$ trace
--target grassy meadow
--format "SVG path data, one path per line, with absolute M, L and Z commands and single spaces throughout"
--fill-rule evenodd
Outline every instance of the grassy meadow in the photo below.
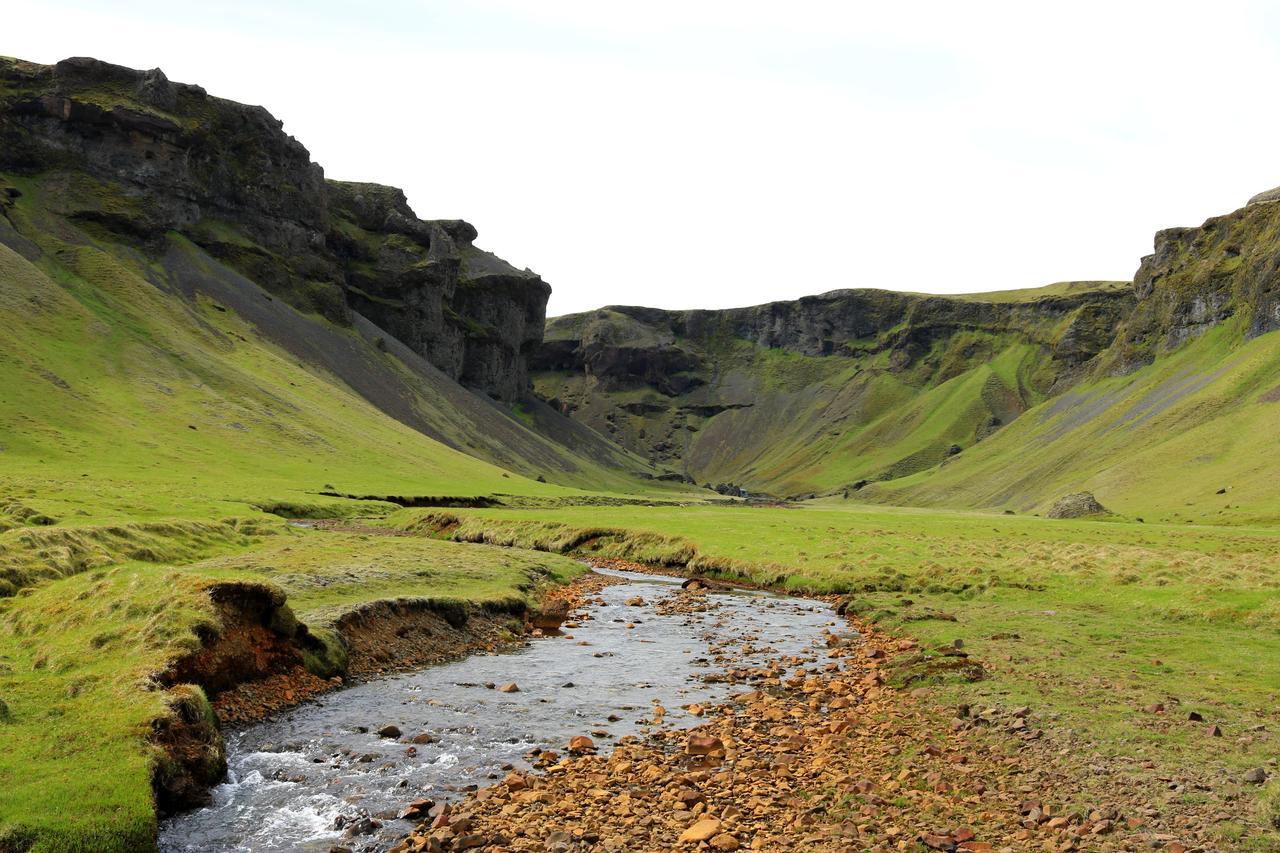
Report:
M 938 646 L 962 639 L 966 650 L 989 665 L 989 679 L 971 684 L 945 684 L 942 695 L 957 700 L 1031 706 L 1061 714 L 1060 726 L 1085 732 L 1108 754 L 1140 750 L 1168 767 L 1205 760 L 1235 770 L 1274 758 L 1277 746 L 1269 733 L 1249 731 L 1258 724 L 1280 730 L 1280 531 L 1267 528 L 1167 525 L 839 505 L 778 508 L 704 506 L 445 511 L 401 510 L 385 521 L 405 529 L 440 530 L 450 538 L 558 551 L 567 550 L 679 565 L 801 592 L 845 594 L 852 612 L 885 628 Z M 1205 737 L 1204 726 L 1185 721 L 1193 709 L 1224 730 L 1223 738 Z M 1169 710 L 1156 716 L 1141 709 L 1159 702 Z

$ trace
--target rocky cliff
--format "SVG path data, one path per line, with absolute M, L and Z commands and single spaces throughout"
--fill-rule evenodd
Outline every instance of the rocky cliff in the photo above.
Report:
M 1211 218 L 1198 227 L 1169 228 L 1156 233 L 1153 253 L 1143 258 L 1134 280 L 1134 292 L 1139 302 L 1126 320 L 1105 360 L 1108 371 L 1126 374 L 1233 318 L 1246 340 L 1280 328 L 1280 189 L 1258 194 L 1244 207 L 1225 215 Z
M 160 70 L 138 71 L 91 59 L 73 58 L 48 66 L 0 58 L 0 172 L 55 188 L 61 216 L 110 238 L 158 252 L 167 235 L 177 233 L 298 308 L 347 324 L 355 311 L 388 329 L 455 380 L 510 402 L 528 388 L 526 357 L 540 340 L 549 287 L 531 272 L 518 270 L 473 245 L 476 229 L 462 221 L 419 221 L 397 188 L 326 181 L 322 169 L 265 109 L 211 97 L 199 86 L 171 83 Z
M 949 298 L 870 290 L 841 290 L 798 300 L 720 311 L 671 311 L 619 306 L 553 319 L 533 361 L 537 389 L 554 405 L 658 464 L 673 466 L 699 483 L 784 493 L 807 487 L 848 485 L 911 473 L 938 462 L 987 436 L 1042 399 L 1075 383 L 1110 343 L 1135 301 L 1125 283 L 1068 283 L 1026 293 Z

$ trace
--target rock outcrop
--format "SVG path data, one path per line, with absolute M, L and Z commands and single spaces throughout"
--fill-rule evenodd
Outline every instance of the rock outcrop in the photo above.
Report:
M 1125 321 L 1105 362 L 1110 372 L 1123 374 L 1149 363 L 1159 356 L 1233 318 L 1246 339 L 1280 329 L 1280 192 L 1273 190 L 1254 196 L 1246 206 L 1223 216 L 1211 218 L 1199 227 L 1170 228 L 1156 233 L 1153 253 L 1143 258 L 1134 280 L 1134 292 L 1138 301 L 1131 315 Z
M 474 246 L 476 228 L 461 220 L 427 222 L 417 219 L 400 190 L 378 185 L 329 181 L 328 192 L 335 225 L 329 241 L 344 262 L 347 303 L 466 386 L 480 388 L 503 400 L 514 400 L 528 388 L 527 356 L 541 342 L 550 287 L 529 270 L 518 270 L 501 259 Z
M 175 232 L 297 307 L 346 324 L 355 310 L 394 333 L 452 378 L 504 400 L 514 400 L 528 388 L 526 357 L 540 341 L 549 288 L 535 273 L 518 270 L 473 245 L 477 231 L 465 221 L 419 221 L 398 188 L 327 181 L 306 150 L 267 110 L 210 96 L 200 86 L 172 83 L 160 70 L 138 71 L 87 58 L 73 58 L 48 66 L 0 58 L 0 172 L 36 179 L 57 189 L 61 215 L 108 238 L 156 251 Z

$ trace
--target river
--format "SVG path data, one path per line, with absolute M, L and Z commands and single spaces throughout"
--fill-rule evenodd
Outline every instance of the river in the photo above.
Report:
M 512 767 L 528 767 L 527 754 L 536 747 L 562 752 L 570 736 L 590 734 L 603 752 L 618 737 L 641 734 L 653 718 L 655 700 L 667 709 L 666 724 L 691 727 L 700 721 L 680 706 L 724 699 L 727 687 L 705 677 L 716 670 L 713 646 L 740 641 L 734 652 L 734 666 L 760 666 L 789 655 L 813 656 L 834 616 L 821 603 L 760 592 L 735 590 L 709 593 L 706 608 L 660 613 L 663 598 L 683 595 L 678 579 L 597 569 L 625 581 L 602 589 L 587 609 L 592 617 L 559 637 L 536 638 L 520 648 L 357 684 L 253 726 L 227 733 L 229 779 L 212 790 L 213 804 L 166 820 L 161 826 L 160 849 L 168 853 L 327 851 L 340 846 L 356 851 L 385 849 L 412 827 L 395 817 L 413 799 L 459 799 L 470 787 L 490 785 Z M 400 738 L 382 738 L 377 731 L 389 724 L 401 730 Z M 409 744 L 418 735 L 429 735 L 431 743 Z M 518 693 L 497 689 L 514 682 Z

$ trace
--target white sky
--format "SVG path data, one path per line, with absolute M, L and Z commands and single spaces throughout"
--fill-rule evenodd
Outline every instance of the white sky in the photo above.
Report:
M 213 94 L 267 106 L 335 178 L 401 185 L 422 218 L 466 218 L 479 228 L 478 244 L 541 274 L 553 287 L 551 314 L 620 303 L 679 308 L 753 304 L 844 287 L 960 292 L 1026 287 L 1067 279 L 1130 278 L 1157 228 L 1199 223 L 1280 182 L 1280 113 L 1273 94 L 1280 79 L 1280 12 L 1246 2 L 884 3 L 729 0 L 648 0 L 628 4 L 581 0 L 441 2 L 152 2 L 148 0 L 4 0 L 0 53 L 45 62 L 79 54 L 140 68 L 160 67 L 174 80 L 201 84 Z

